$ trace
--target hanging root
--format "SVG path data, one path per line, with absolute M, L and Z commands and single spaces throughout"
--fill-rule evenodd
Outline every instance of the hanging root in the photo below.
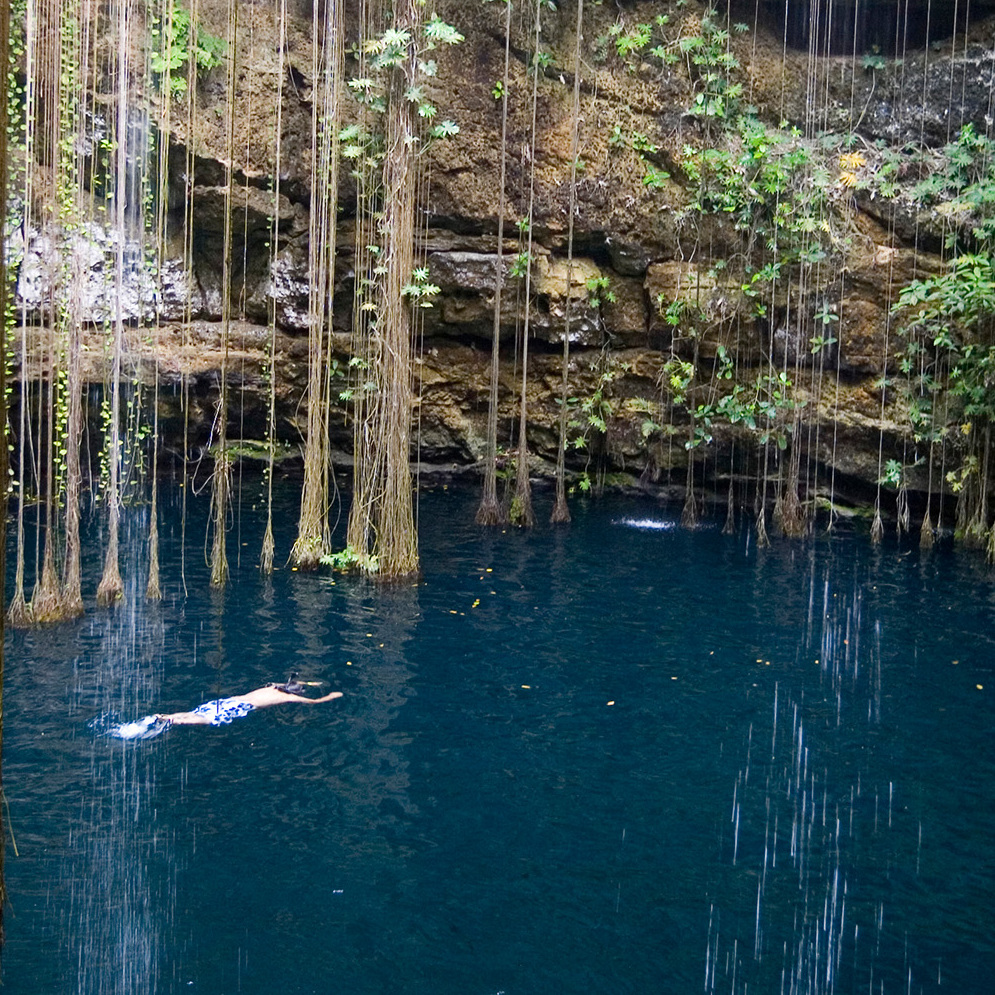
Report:
M 271 520 L 267 524 L 262 546 L 259 565 L 260 572 L 267 575 L 273 572 L 275 545 Z
M 321 566 L 322 559 L 329 551 L 325 542 L 318 536 L 312 536 L 306 537 L 302 535 L 298 538 L 293 547 L 291 555 L 291 561 L 295 567 L 302 571 L 315 571 Z
M 898 491 L 896 502 L 897 517 L 896 524 L 897 531 L 899 535 L 910 530 L 910 512 L 908 502 L 907 488 L 904 481 Z
M 995 564 L 995 524 L 987 531 L 986 556 L 987 562 L 990 564 Z
M 880 506 L 876 502 L 874 517 L 871 528 L 870 535 L 871 543 L 877 545 L 881 543 L 884 533 L 884 527 L 880 512 Z
M 31 607 L 27 603 L 24 597 L 23 588 L 16 592 L 8 609 L 6 616 L 7 625 L 13 628 L 24 628 L 29 627 L 32 623 Z
M 685 528 L 694 528 L 698 523 L 698 514 L 695 496 L 693 489 L 688 489 L 682 510 L 681 519 L 681 526 Z
M 732 478 L 730 478 L 728 494 L 726 519 L 722 531 L 722 535 L 734 535 L 736 528 L 735 511 L 734 490 Z
M 794 486 L 789 486 L 784 494 L 780 510 L 780 527 L 784 535 L 791 538 L 800 538 L 807 532 L 807 520 L 804 509 Z
M 123 597 L 123 584 L 117 563 L 116 556 L 112 559 L 109 551 L 105 565 L 104 572 L 97 590 L 96 598 L 99 605 L 109 606 Z
M 532 528 L 535 524 L 534 512 L 532 506 L 530 491 L 527 487 L 524 491 L 517 489 L 513 497 L 509 508 L 508 519 L 511 524 L 526 528 Z
M 495 496 L 485 496 L 481 501 L 475 516 L 475 521 L 477 525 L 494 526 L 503 524 L 506 520 L 501 507 Z
M 31 609 L 32 620 L 36 623 L 50 623 L 64 620 L 66 615 L 63 609 L 61 594 L 50 550 L 51 546 L 46 542 L 46 549 L 43 560 L 43 568 L 41 577 L 33 593 Z
M 694 528 L 698 523 L 698 513 L 694 491 L 693 468 L 693 461 L 689 458 L 687 475 L 686 494 L 681 516 L 681 526 L 685 528 Z
M 929 549 L 933 547 L 934 543 L 934 531 L 928 506 L 921 525 L 920 534 L 920 549 Z
M 571 522 L 571 517 L 565 494 L 558 488 L 555 502 L 551 513 L 550 520 L 550 524 L 563 524 Z
M 756 542 L 758 548 L 767 548 L 771 545 L 766 526 L 766 510 L 762 505 L 757 519 L 756 532 Z
M 150 529 L 149 542 L 149 573 L 146 591 L 147 600 L 154 601 L 163 599 L 160 583 L 160 571 L 159 554 L 158 531 L 154 520 Z
M 528 450 L 523 444 L 519 453 L 514 492 L 509 510 L 508 518 L 510 523 L 527 528 L 535 527 L 535 518 L 532 503 L 528 468 L 529 464 L 529 455 Z
M 231 466 L 231 458 L 223 442 L 215 461 L 214 473 L 212 478 L 211 517 L 213 525 L 213 537 L 210 561 L 210 582 L 212 587 L 220 587 L 225 585 L 229 577 L 229 567 L 226 553 L 225 540 L 226 517 L 231 490 L 230 480 Z

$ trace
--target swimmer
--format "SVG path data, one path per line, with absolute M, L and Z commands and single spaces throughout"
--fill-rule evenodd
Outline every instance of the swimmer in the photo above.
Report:
M 233 719 L 242 717 L 254 710 L 287 703 L 317 704 L 326 702 L 342 697 L 342 692 L 333 692 L 317 698 L 308 697 L 302 693 L 306 685 L 297 679 L 297 674 L 292 674 L 284 684 L 269 684 L 241 695 L 208 701 L 189 711 L 170 713 L 157 713 L 153 718 L 171 725 L 214 725 L 229 724 Z
M 312 698 L 303 694 L 304 689 L 315 682 L 300 682 L 295 672 L 284 684 L 268 684 L 244 694 L 205 702 L 191 710 L 173 713 L 158 713 L 130 722 L 121 723 L 113 712 L 89 722 L 89 727 L 102 734 L 121 739 L 145 739 L 155 737 L 174 725 L 225 725 L 258 709 L 289 703 L 319 704 L 343 697 L 342 692 L 332 692 L 324 696 Z

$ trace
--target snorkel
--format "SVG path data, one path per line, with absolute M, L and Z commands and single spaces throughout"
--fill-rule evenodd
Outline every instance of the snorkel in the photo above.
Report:
M 298 680 L 298 672 L 291 672 L 285 683 L 276 685 L 277 689 L 292 694 L 301 694 L 304 690 L 304 684 Z
M 325 682 L 319 681 L 303 681 L 299 680 L 299 673 L 295 671 L 290 673 L 285 683 L 272 685 L 278 690 L 291 694 L 302 695 L 307 687 L 319 687 Z

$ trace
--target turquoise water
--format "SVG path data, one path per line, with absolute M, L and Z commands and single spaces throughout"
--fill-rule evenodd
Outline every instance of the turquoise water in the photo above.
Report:
M 254 569 L 263 528 L 255 483 L 231 523 L 232 584 L 222 593 L 209 590 L 203 552 L 206 502 L 194 501 L 188 517 L 185 588 L 179 574 L 180 530 L 175 494 L 163 508 L 163 603 L 147 607 L 139 569 L 144 511 L 128 513 L 125 604 L 55 629 L 8 634 L 4 777 L 17 855 L 7 843 L 9 908 L 2 977 L 10 993 L 396 993 L 478 995 L 563 992 L 990 993 L 995 972 L 995 771 L 992 572 L 976 559 L 940 548 L 926 556 L 891 537 L 880 550 L 845 532 L 756 551 L 749 534 L 675 528 L 677 511 L 623 498 L 577 503 L 570 527 L 501 532 L 474 527 L 475 493 L 438 490 L 419 502 L 423 580 L 394 589 L 282 570 L 266 581 Z M 291 668 L 346 693 L 336 703 L 260 711 L 223 728 L 175 728 L 155 740 L 123 743 L 94 735 L 86 723 L 112 709 L 127 717 L 182 708 L 284 677 Z M 296 509 L 288 486 L 277 514 L 278 557 L 287 555 Z

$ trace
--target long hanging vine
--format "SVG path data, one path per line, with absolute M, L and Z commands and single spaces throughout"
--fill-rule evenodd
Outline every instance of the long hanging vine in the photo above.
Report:
M 559 425 L 556 473 L 556 495 L 550 521 L 554 523 L 565 523 L 571 520 L 566 498 L 565 471 L 565 456 L 567 440 L 571 319 L 572 309 L 572 279 L 574 259 L 574 230 L 577 194 L 577 170 L 579 151 L 581 60 L 583 17 L 583 0 L 577 0 L 577 13 L 575 41 L 573 95 L 571 123 L 571 150 L 570 185 L 568 203 L 568 232 L 566 290 L 566 311 L 564 323 Z
M 269 301 L 269 377 L 267 431 L 267 447 L 268 457 L 266 474 L 267 494 L 267 521 L 261 550 L 259 568 L 264 575 L 272 573 L 274 560 L 275 546 L 273 527 L 273 479 L 275 467 L 276 427 L 276 300 L 274 295 Z M 270 243 L 270 265 L 272 270 L 279 251 L 282 155 L 283 89 L 283 64 L 286 45 L 286 31 L 287 17 L 286 0 L 277 0 L 275 14 L 278 26 L 278 54 L 281 70 L 278 74 L 275 134 L 273 201 Z
M 527 436 L 528 411 L 527 406 L 529 343 L 531 307 L 531 281 L 533 266 L 534 214 L 535 198 L 535 160 L 538 88 L 538 78 L 541 71 L 541 62 L 539 57 L 541 25 L 541 1 L 537 0 L 534 17 L 534 54 L 531 68 L 532 78 L 530 141 L 527 149 L 529 172 L 529 191 L 527 215 L 528 225 L 526 255 L 527 264 L 525 275 L 525 315 L 522 330 L 521 360 L 522 364 L 515 485 L 509 513 L 509 520 L 516 525 L 531 528 L 536 523 L 532 504 L 530 478 L 530 460 Z
M 499 525 L 505 518 L 497 497 L 497 443 L 500 355 L 501 310 L 504 285 L 504 227 L 506 203 L 507 145 L 508 106 L 510 81 L 510 37 L 512 0 L 505 0 L 504 47 L 504 65 L 501 83 L 501 128 L 497 230 L 497 240 L 493 310 L 493 326 L 491 350 L 486 449 L 482 495 L 475 519 L 480 525 Z
M 69 285 L 64 308 L 67 361 L 65 385 L 66 412 L 64 452 L 64 488 L 65 546 L 59 616 L 64 618 L 81 614 L 84 609 L 81 580 L 80 506 L 82 479 L 80 443 L 83 428 L 82 319 L 80 308 L 83 267 L 77 253 L 72 253 L 69 263 Z M 82 129 L 88 113 L 92 115 L 87 88 L 89 74 L 93 17 L 90 8 L 69 12 L 71 22 L 63 36 L 62 80 L 67 92 L 62 102 L 62 132 L 76 133 Z M 63 142 L 59 171 L 64 189 L 63 227 L 69 230 L 84 216 L 83 174 L 80 152 L 68 150 Z
M 307 423 L 304 458 L 304 477 L 298 535 L 291 554 L 292 563 L 303 569 L 316 569 L 330 550 L 329 520 L 328 381 L 332 303 L 334 294 L 339 175 L 338 134 L 339 107 L 343 78 L 342 13 L 340 0 L 330 0 L 322 5 L 315 0 L 313 9 L 312 54 L 313 100 L 312 104 L 311 181 L 312 192 L 309 235 L 309 281 Z
M 27 372 L 26 303 L 21 302 L 19 351 L 20 357 L 19 389 L 18 462 L 16 480 L 17 496 L 16 557 L 13 595 L 6 614 L 7 623 L 15 627 L 23 627 L 31 622 L 30 607 L 25 596 L 25 535 L 24 512 L 27 501 L 26 488 L 29 388 Z M 33 170 L 30 165 L 34 155 L 37 94 L 36 79 L 37 39 L 37 13 L 35 0 L 26 0 L 23 27 L 23 55 L 25 68 L 24 106 L 23 113 L 24 127 L 23 146 L 24 152 L 23 187 L 21 194 L 24 215 L 22 223 L 27 232 L 32 223 L 33 189 Z M 7 70 L 4 66 L 4 85 L 7 85 Z M 3 167 L 8 167 L 8 157 L 4 156 Z M 4 5 L 4 10 L 9 16 L 8 5 Z M 8 113 L 9 107 L 5 104 L 3 112 Z M 8 138 L 5 130 L 4 141 Z
M 108 606 L 123 595 L 123 584 L 119 568 L 121 429 L 121 372 L 124 334 L 123 299 L 124 280 L 126 183 L 128 142 L 129 42 L 131 23 L 131 0 L 117 0 L 116 99 L 114 193 L 114 217 L 117 234 L 114 276 L 115 299 L 113 329 L 113 355 L 109 436 L 108 443 L 109 481 L 107 491 L 108 521 L 108 541 L 103 572 L 97 591 L 97 602 Z
M 173 86 L 166 85 L 159 88 L 157 124 L 155 209 L 154 220 L 154 266 L 156 274 L 162 274 L 166 260 L 169 164 Z M 146 595 L 148 600 L 154 601 L 162 599 L 160 576 L 158 510 L 160 363 L 162 318 L 161 311 L 161 295 L 157 295 L 155 314 L 155 344 L 152 442 L 153 448 L 150 482 L 151 487 L 148 542 L 149 562 Z M 165 27 L 164 61 L 168 66 L 173 60 L 175 39 L 173 30 L 174 8 L 171 0 L 163 0 L 157 22 Z
M 5 603 L 6 579 L 7 511 L 9 496 L 9 452 L 7 434 L 8 399 L 7 390 L 8 335 L 10 324 L 10 289 L 5 238 L 0 237 L 0 480 L 2 484 L 0 488 L 0 799 L 3 798 L 3 767 L 2 763 L 4 700 L 4 618 L 2 607 Z M 3 4 L 0 10 L 0 233 L 6 230 L 9 173 L 8 156 L 10 33 L 10 4 Z M 0 945 L 4 939 L 4 914 L 6 907 L 5 856 L 6 825 L 3 811 L 0 806 Z
M 41 534 L 43 545 L 40 565 L 32 595 L 31 616 L 34 622 L 54 622 L 61 618 L 61 593 L 56 566 L 57 528 L 57 503 L 61 482 L 57 477 L 56 447 L 61 434 L 59 425 L 62 351 L 59 339 L 65 316 L 60 286 L 52 286 L 49 291 L 47 328 L 45 332 L 47 355 L 39 385 L 38 408 L 39 441 L 42 448 L 39 454 L 40 490 L 44 495 L 39 511 L 43 509 L 44 527 Z M 67 195 L 66 159 L 60 144 L 62 119 L 70 96 L 64 86 L 63 67 L 66 34 L 63 29 L 65 12 L 60 5 L 49 4 L 42 9 L 40 58 L 41 94 L 41 153 L 55 178 L 55 185 L 60 205 Z M 59 238 L 58 223 L 53 206 L 49 204 L 45 223 L 55 238 Z
M 228 35 L 229 57 L 227 122 L 227 155 L 224 206 L 222 305 L 222 359 L 220 373 L 219 398 L 216 416 L 217 436 L 211 495 L 212 521 L 212 537 L 210 563 L 210 578 L 212 586 L 221 587 L 228 583 L 229 569 L 226 547 L 227 519 L 231 494 L 231 480 L 232 458 L 228 444 L 228 366 L 231 330 L 232 215 L 234 179 L 234 134 L 236 111 L 238 5 L 235 0 L 228 0 Z
M 362 189 L 363 209 L 374 222 L 364 229 L 372 240 L 361 257 L 372 264 L 369 269 L 357 266 L 361 283 L 356 287 L 359 312 L 366 315 L 363 339 L 354 358 L 361 381 L 356 397 L 355 487 L 348 528 L 349 553 L 359 568 L 384 580 L 396 580 L 416 573 L 419 564 L 414 514 L 410 460 L 413 397 L 412 376 L 414 353 L 411 307 L 429 303 L 437 288 L 428 283 L 427 269 L 415 270 L 413 249 L 418 172 L 425 141 L 418 120 L 431 120 L 436 111 L 425 95 L 428 81 L 436 71 L 435 62 L 423 57 L 439 44 L 455 45 L 463 38 L 453 27 L 435 16 L 423 24 L 418 3 L 407 0 L 394 7 L 391 27 L 365 40 L 370 75 L 352 80 L 349 85 L 371 112 L 383 115 L 382 153 L 375 135 L 362 135 L 367 147 L 353 143 L 346 152 L 369 163 L 380 162 L 380 190 Z M 451 121 L 432 126 L 427 137 L 446 138 L 459 130 Z

